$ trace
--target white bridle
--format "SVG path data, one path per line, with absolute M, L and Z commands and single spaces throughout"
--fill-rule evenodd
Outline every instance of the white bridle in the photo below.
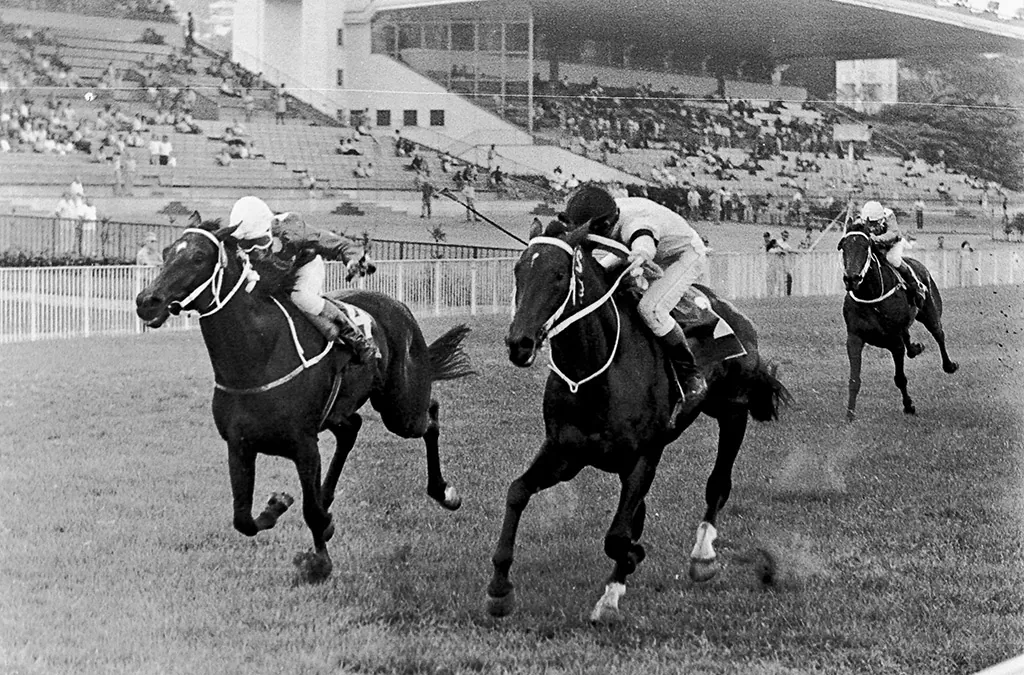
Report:
M 171 307 L 177 306 L 177 311 L 190 310 L 187 306 L 210 286 L 212 297 L 211 305 L 204 311 L 194 310 L 199 314 L 199 318 L 205 318 L 217 312 L 225 306 L 241 288 L 248 282 L 246 292 L 250 292 L 259 279 L 259 275 L 253 268 L 249 257 L 239 250 L 238 256 L 242 259 L 243 266 L 238 280 L 225 297 L 221 299 L 221 291 L 228 262 L 226 249 L 222 241 L 209 231 L 197 228 L 186 228 L 182 234 L 196 233 L 208 238 L 216 245 L 218 253 L 217 259 L 210 277 L 204 282 L 198 286 L 182 300 L 170 303 Z
M 536 244 L 556 246 L 569 254 L 572 267 L 568 291 L 564 300 L 542 327 L 541 332 L 541 341 L 546 337 L 553 338 L 572 325 L 595 311 L 606 302 L 610 300 L 615 311 L 616 321 L 616 329 L 615 340 L 607 361 L 599 370 L 577 382 L 563 373 L 554 362 L 553 352 L 549 350 L 549 368 L 567 384 L 571 393 L 576 393 L 581 385 L 594 379 L 604 373 L 611 365 L 616 355 L 621 335 L 621 317 L 613 297 L 622 280 L 639 265 L 639 261 L 627 266 L 604 295 L 577 312 L 560 321 L 559 320 L 575 296 L 583 297 L 582 279 L 578 279 L 576 265 L 576 250 L 564 241 L 554 237 L 540 236 L 529 239 L 528 248 Z M 629 254 L 629 249 L 618 241 L 595 235 L 588 235 L 588 239 L 625 256 Z
M 898 282 L 893 288 L 874 299 L 864 299 L 856 296 L 852 290 L 848 292 L 848 296 L 856 302 L 864 304 L 873 304 L 881 302 L 894 294 L 899 286 Z M 862 280 L 865 277 L 870 267 L 873 260 L 877 261 L 874 251 L 869 244 L 869 248 L 864 265 L 859 275 Z M 865 237 L 870 241 L 871 237 L 866 233 L 859 231 L 848 231 L 840 238 L 840 246 L 846 238 L 855 235 Z M 881 283 L 881 264 L 878 262 L 879 270 L 879 276 L 880 286 L 884 287 Z

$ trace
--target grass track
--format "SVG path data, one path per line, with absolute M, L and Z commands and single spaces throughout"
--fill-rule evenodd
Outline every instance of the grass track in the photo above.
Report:
M 617 478 L 590 471 L 533 499 L 525 515 L 513 575 L 519 594 L 519 611 L 500 623 L 482 616 L 481 605 L 508 482 L 524 468 L 541 440 L 540 399 L 545 369 L 515 370 L 501 349 L 505 318 L 478 320 L 469 347 L 480 377 L 440 385 L 443 466 L 466 500 L 460 512 L 447 514 L 426 497 L 423 446 L 387 434 L 371 414 L 339 485 L 331 580 L 320 586 L 294 586 L 290 557 L 311 544 L 297 507 L 273 530 L 248 540 L 231 529 L 226 454 L 209 414 L 212 374 L 199 334 L 150 333 L 142 336 L 4 346 L 0 358 L 0 580 L 0 673 L 455 673 L 460 672 L 969 673 L 1024 651 L 1024 384 L 1024 288 L 1008 287 L 946 291 L 949 350 L 962 367 L 954 377 L 942 374 L 931 338 L 914 328 L 930 349 L 907 367 L 918 417 L 904 417 L 885 353 L 867 351 L 856 424 L 844 424 L 846 364 L 839 300 L 814 298 L 738 303 L 760 325 L 762 350 L 782 364 L 781 376 L 800 404 L 773 425 L 751 425 L 734 474 L 734 494 L 720 521 L 723 574 L 705 586 L 689 583 L 684 572 L 715 448 L 715 425 L 703 418 L 665 456 L 649 499 L 648 558 L 631 580 L 620 627 L 594 630 L 585 620 L 611 567 L 600 544 L 617 499 Z M 281 459 L 259 460 L 256 499 L 281 489 L 299 493 L 293 466 Z M 756 547 L 776 552 L 780 584 L 767 591 L 756 580 L 748 557 Z M 428 339 L 440 334 L 452 320 L 424 321 Z M 324 435 L 324 457 L 334 448 Z

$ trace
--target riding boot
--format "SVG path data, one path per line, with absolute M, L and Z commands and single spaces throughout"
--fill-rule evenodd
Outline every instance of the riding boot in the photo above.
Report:
M 904 280 L 909 298 L 908 298 L 916 308 L 921 309 L 925 303 L 926 295 L 926 290 L 920 283 L 908 264 L 904 261 L 896 270 Z
M 353 362 L 359 364 L 372 362 L 381 356 L 376 344 L 355 326 L 351 322 L 347 315 L 343 312 L 333 303 L 329 301 L 325 301 L 324 309 L 320 312 L 320 316 L 328 319 L 335 326 L 337 338 L 351 347 L 354 353 Z
M 707 381 L 697 365 L 682 329 L 677 324 L 670 332 L 663 337 L 666 347 L 666 352 L 669 358 L 675 366 L 681 382 L 684 396 L 688 405 L 701 399 L 706 395 L 708 388 Z

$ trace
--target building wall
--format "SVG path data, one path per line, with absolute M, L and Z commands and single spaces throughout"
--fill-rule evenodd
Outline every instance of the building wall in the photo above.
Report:
M 836 61 L 836 101 L 858 111 L 872 114 L 876 113 L 885 105 L 896 103 L 898 99 L 898 65 L 896 59 L 868 59 L 868 60 Z

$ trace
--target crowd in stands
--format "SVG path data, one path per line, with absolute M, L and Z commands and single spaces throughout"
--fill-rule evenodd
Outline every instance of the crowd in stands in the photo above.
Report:
M 177 21 L 174 0 L 5 0 L 5 6 L 57 12 L 68 12 L 96 16 L 104 16 L 172 23 Z
M 55 254 L 70 254 L 90 257 L 95 256 L 98 250 L 97 231 L 98 215 L 92 196 L 87 196 L 81 178 L 76 176 L 68 188 L 62 194 L 54 210 L 52 215 L 58 219 L 58 230 L 55 242 Z

